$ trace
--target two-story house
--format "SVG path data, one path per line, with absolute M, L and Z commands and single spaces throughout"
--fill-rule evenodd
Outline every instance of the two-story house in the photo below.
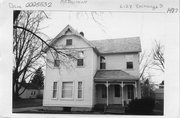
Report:
M 68 25 L 49 43 L 59 49 L 61 49 L 61 47 L 65 47 L 79 52 L 79 58 L 72 63 L 70 68 L 64 67 L 63 65 L 59 64 L 60 60 L 52 57 L 52 53 L 48 47 L 44 48 L 47 55 L 46 77 L 45 80 L 44 87 L 43 106 L 54 106 L 62 108 L 65 107 L 71 107 L 71 110 L 91 110 L 95 104 L 106 104 L 107 106 L 111 104 L 121 104 L 123 107 L 126 102 L 128 104 L 130 100 L 141 97 L 139 79 L 139 54 L 141 51 L 141 46 L 139 37 L 123 38 L 116 39 L 98 40 L 89 41 L 85 38 L 83 32 L 79 33 L 75 30 L 69 25 Z

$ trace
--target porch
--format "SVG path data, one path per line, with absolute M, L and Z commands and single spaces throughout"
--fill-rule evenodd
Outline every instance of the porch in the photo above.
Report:
M 123 106 L 123 108 L 127 104 L 133 99 L 137 98 L 137 87 L 136 82 L 119 82 L 113 83 L 115 82 L 109 82 L 107 81 L 103 83 L 95 83 L 96 89 L 95 88 L 96 94 L 96 104 L 106 104 L 108 106 L 110 104 L 119 104 Z
M 121 70 L 101 70 L 97 72 L 94 79 L 95 85 L 95 104 L 105 104 L 107 109 L 111 108 L 111 106 L 120 106 L 123 108 L 129 103 L 132 99 L 139 98 L 138 89 L 139 88 L 138 85 L 139 79 Z M 121 109 L 120 107 L 118 108 Z

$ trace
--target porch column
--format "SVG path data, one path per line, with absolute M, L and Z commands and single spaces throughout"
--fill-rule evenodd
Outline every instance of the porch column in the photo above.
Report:
M 122 105 L 124 108 L 124 100 L 123 89 L 124 85 L 122 80 L 121 86 L 122 90 L 121 88 L 122 92 Z
M 135 82 L 135 98 L 137 98 L 137 82 Z
M 109 98 L 108 92 L 108 88 L 109 84 L 107 80 L 106 82 L 106 86 L 107 98 L 107 107 L 109 104 L 108 98 Z

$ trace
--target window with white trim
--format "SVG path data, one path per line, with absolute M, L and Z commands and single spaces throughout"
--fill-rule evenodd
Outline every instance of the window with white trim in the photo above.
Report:
M 62 98 L 72 98 L 73 96 L 73 82 L 62 82 Z
M 57 82 L 53 82 L 53 91 L 52 98 L 57 98 Z
M 126 63 L 127 69 L 133 69 L 133 62 L 128 62 Z
M 82 81 L 79 81 L 78 84 L 78 96 L 76 97 L 81 98 L 83 98 L 82 93 L 83 95 L 83 86 L 82 88 L 83 84 L 82 86 Z
M 133 55 L 128 54 L 128 55 L 125 56 L 126 60 L 126 68 L 129 69 L 133 69 Z
M 104 56 L 100 56 L 100 69 L 106 69 L 106 65 L 105 58 Z
M 60 65 L 60 60 L 55 59 L 54 62 L 54 67 L 59 67 Z
M 72 45 L 72 39 L 66 39 L 66 46 Z
M 78 67 L 83 66 L 84 66 L 84 51 L 79 51 L 78 53 L 77 66 L 80 66 Z
M 33 91 L 32 90 L 31 95 L 35 95 L 35 91 Z

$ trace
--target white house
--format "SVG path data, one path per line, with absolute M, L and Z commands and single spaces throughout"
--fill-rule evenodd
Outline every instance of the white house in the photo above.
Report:
M 55 106 L 61 108 L 66 107 L 70 107 L 75 110 L 91 110 L 95 104 L 105 104 L 108 106 L 112 104 L 121 104 L 123 107 L 125 102 L 128 104 L 130 100 L 141 97 L 140 89 L 139 76 L 139 54 L 141 51 L 141 46 L 139 37 L 124 38 L 114 39 L 100 40 L 96 40 L 90 41 L 85 38 L 83 32 L 79 33 L 73 29 L 69 24 L 50 42 L 50 45 L 55 46 L 57 49 L 62 50 L 62 47 L 69 49 L 78 51 L 80 55 L 78 59 L 73 62 L 70 68 L 67 68 L 62 65 L 59 65 L 59 60 L 52 57 L 52 51 L 46 46 L 45 50 L 47 57 L 46 76 L 44 86 L 43 106 Z M 60 68 L 56 66 L 60 66 Z

